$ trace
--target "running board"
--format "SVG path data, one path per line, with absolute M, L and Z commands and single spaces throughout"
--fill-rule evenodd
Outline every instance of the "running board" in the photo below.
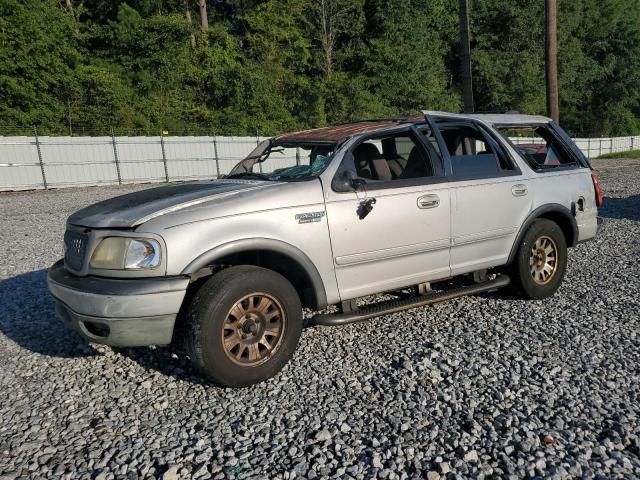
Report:
M 459 287 L 443 292 L 432 292 L 417 297 L 381 302 L 378 304 L 367 306 L 363 306 L 352 312 L 346 313 L 317 314 L 312 318 L 314 324 L 325 326 L 336 326 L 354 323 L 380 316 L 420 307 L 444 301 L 463 296 L 493 291 L 499 288 L 506 286 L 510 283 L 510 278 L 506 275 L 500 275 L 494 279 L 467 286 Z

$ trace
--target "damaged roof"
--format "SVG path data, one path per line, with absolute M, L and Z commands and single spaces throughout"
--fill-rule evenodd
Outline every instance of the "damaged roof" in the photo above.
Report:
M 423 115 L 417 117 L 385 119 L 366 120 L 283 134 L 274 139 L 280 143 L 300 143 L 305 142 L 334 144 L 354 135 L 407 123 L 418 123 L 426 120 Z M 436 111 L 423 111 L 424 114 L 443 119 L 473 119 L 482 121 L 489 124 L 516 124 L 547 123 L 552 120 L 543 116 L 514 113 L 500 114 L 464 114 Z
M 281 142 L 300 142 L 304 141 L 311 142 L 336 143 L 353 135 L 375 130 L 382 128 L 394 126 L 403 123 L 413 123 L 424 120 L 424 116 L 410 118 L 366 120 L 320 128 L 288 133 L 276 137 L 276 141 Z

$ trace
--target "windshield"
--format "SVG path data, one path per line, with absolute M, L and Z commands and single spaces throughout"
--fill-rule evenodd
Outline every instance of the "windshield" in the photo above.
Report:
M 227 178 L 253 178 L 278 181 L 295 180 L 305 180 L 317 177 L 329 163 L 335 150 L 335 144 L 280 144 L 272 138 L 262 142 L 244 159 L 233 168 Z

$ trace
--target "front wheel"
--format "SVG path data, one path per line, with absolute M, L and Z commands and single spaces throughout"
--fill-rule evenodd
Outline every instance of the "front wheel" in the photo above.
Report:
M 209 378 L 222 385 L 236 387 L 247 386 L 268 379 L 280 371 L 295 351 L 302 329 L 302 311 L 299 298 L 293 286 L 281 275 L 271 270 L 252 266 L 236 266 L 224 270 L 211 277 L 196 293 L 189 307 L 187 317 L 187 346 L 191 359 Z
M 542 299 L 552 296 L 558 289 L 562 282 L 565 273 L 567 260 L 567 249 L 565 237 L 560 227 L 553 221 L 546 219 L 536 219 L 527 231 L 519 247 L 511 269 L 513 287 L 526 298 L 533 299 Z

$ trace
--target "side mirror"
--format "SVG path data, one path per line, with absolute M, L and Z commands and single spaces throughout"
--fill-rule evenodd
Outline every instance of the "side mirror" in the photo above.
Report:
M 363 188 L 365 184 L 366 183 L 364 179 L 355 177 L 351 177 L 349 183 L 352 189 L 356 191 L 357 191 Z
M 347 152 L 342 160 L 341 164 L 332 182 L 332 189 L 337 192 L 352 192 L 361 189 L 365 184 L 365 180 L 361 178 L 357 177 L 353 164 L 353 158 L 351 152 Z
M 343 170 L 339 170 L 333 180 L 332 185 L 333 190 L 337 192 L 350 192 L 362 190 L 365 185 L 365 180 L 354 175 L 352 171 L 345 169 Z

